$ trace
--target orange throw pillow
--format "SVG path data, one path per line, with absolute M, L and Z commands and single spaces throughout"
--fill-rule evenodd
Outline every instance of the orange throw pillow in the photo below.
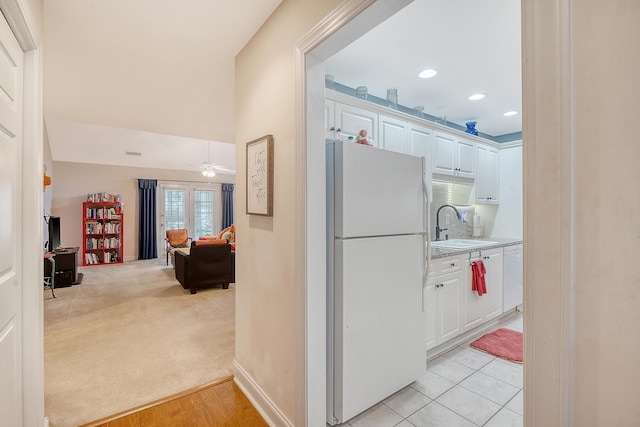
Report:
M 235 245 L 236 239 L 236 228 L 234 224 L 231 224 L 230 226 L 224 229 L 219 233 L 217 237 L 220 239 L 223 239 L 223 235 L 227 232 L 231 232 L 231 238 L 229 239 L 229 243 Z
M 196 246 L 217 245 L 223 245 L 227 244 L 227 241 L 223 239 L 208 239 L 206 240 L 197 240 L 195 243 Z

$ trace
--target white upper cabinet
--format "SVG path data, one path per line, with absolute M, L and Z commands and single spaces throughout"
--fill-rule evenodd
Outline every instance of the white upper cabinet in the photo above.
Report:
M 432 187 L 431 154 L 431 149 L 433 142 L 433 131 L 425 127 L 409 123 L 408 132 L 408 138 L 409 154 L 419 157 L 423 157 L 426 159 L 425 164 L 425 183 L 429 193 L 429 202 L 433 201 Z
M 372 146 L 378 147 L 378 114 L 367 110 L 351 106 L 337 102 L 335 102 L 334 111 L 334 121 L 333 125 L 329 126 L 329 131 L 333 126 L 336 136 L 332 139 L 346 140 L 350 136 L 356 138 L 359 132 L 363 129 L 367 131 L 367 136 Z M 329 103 L 334 101 L 325 101 Z
M 476 164 L 477 168 L 475 184 L 476 203 L 483 204 L 499 204 L 499 156 L 498 149 L 484 144 L 476 144 Z
M 379 136 L 378 147 L 386 150 L 393 151 L 405 154 L 409 154 L 410 152 L 408 141 L 408 122 L 380 115 L 378 120 L 379 126 Z
M 475 178 L 475 142 L 462 139 L 457 139 L 457 143 L 456 147 L 457 153 L 457 164 L 458 170 L 457 176 L 471 179 Z
M 435 132 L 432 162 L 432 169 L 433 173 L 437 173 L 445 175 L 454 176 L 457 168 L 456 153 L 456 144 L 455 139 L 452 135 L 439 132 Z
M 333 140 L 338 139 L 336 136 L 337 133 L 335 123 L 336 125 L 335 108 L 335 102 L 327 99 L 325 99 L 325 139 Z
M 420 157 L 430 158 L 431 154 L 431 146 L 433 142 L 433 131 L 425 127 L 409 123 L 408 133 L 409 135 L 409 150 L 410 154 Z
M 435 132 L 432 162 L 432 169 L 433 173 L 450 176 L 468 178 L 472 179 L 475 178 L 475 143 L 444 132 Z

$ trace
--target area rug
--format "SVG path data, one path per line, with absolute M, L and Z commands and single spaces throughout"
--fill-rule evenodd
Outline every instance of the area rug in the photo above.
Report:
M 502 358 L 517 362 L 522 363 L 523 359 L 523 336 L 522 332 L 505 328 L 501 328 L 491 333 L 483 335 L 483 336 L 470 344 L 471 346 Z
M 56 290 L 56 299 L 45 291 L 44 310 L 45 414 L 49 419 L 51 427 L 74 427 L 124 411 L 231 375 L 235 344 L 235 284 L 227 290 L 219 288 L 203 289 L 193 296 L 177 282 L 172 267 L 166 266 L 164 257 L 160 259 L 79 268 L 84 274 L 82 284 Z

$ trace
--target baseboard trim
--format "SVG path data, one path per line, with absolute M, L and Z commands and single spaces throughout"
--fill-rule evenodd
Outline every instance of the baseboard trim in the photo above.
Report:
M 234 381 L 247 397 L 256 409 L 265 420 L 270 427 L 292 427 L 294 426 L 269 398 L 242 367 L 237 360 L 233 360 L 232 371 L 234 377 Z

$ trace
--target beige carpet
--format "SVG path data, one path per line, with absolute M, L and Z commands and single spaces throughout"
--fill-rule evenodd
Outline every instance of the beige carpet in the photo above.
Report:
M 57 299 L 51 299 L 51 291 L 45 291 L 44 311 L 45 377 L 45 413 L 52 427 L 78 426 L 230 375 L 234 352 L 235 326 L 235 288 L 233 284 L 226 290 L 215 288 L 200 290 L 193 296 L 175 280 L 172 266 L 166 267 L 163 258 L 115 265 L 83 267 L 77 271 L 84 273 L 82 284 L 56 290 Z

